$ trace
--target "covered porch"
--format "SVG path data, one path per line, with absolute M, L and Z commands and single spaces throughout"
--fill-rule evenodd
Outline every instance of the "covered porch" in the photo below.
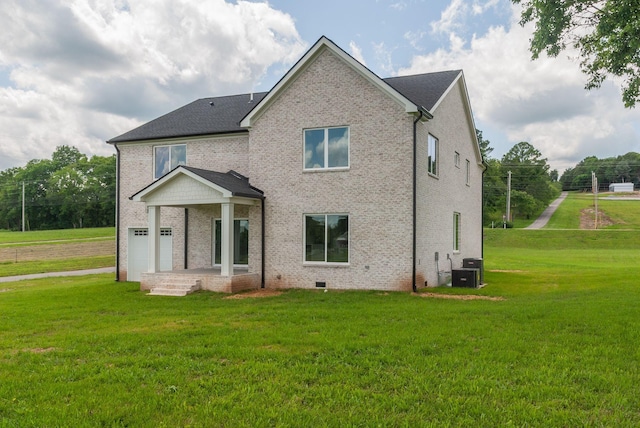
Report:
M 263 192 L 249 185 L 247 178 L 233 171 L 223 173 L 189 167 L 182 165 L 135 194 L 131 199 L 145 204 L 148 227 L 148 270 L 140 274 L 140 290 L 150 290 L 153 294 L 184 295 L 196 290 L 205 290 L 231 293 L 260 287 L 262 283 L 262 257 L 259 258 L 260 266 L 234 265 L 234 256 L 238 251 L 234 225 L 236 221 L 236 210 L 237 206 L 254 207 L 262 211 Z M 214 253 L 214 242 L 211 243 L 211 259 L 209 263 L 200 262 L 187 268 L 186 255 L 183 269 L 176 269 L 175 262 L 172 270 L 160 271 L 160 236 L 163 207 L 174 207 L 200 209 L 213 206 L 219 214 L 219 219 L 207 227 L 200 223 L 197 235 L 215 234 L 215 257 Z M 189 250 L 188 227 L 184 226 L 185 250 Z M 192 250 L 198 253 L 202 252 L 200 246 Z

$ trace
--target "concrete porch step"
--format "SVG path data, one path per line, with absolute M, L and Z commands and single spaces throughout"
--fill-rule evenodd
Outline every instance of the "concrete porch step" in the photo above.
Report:
M 184 296 L 200 289 L 201 287 L 201 280 L 177 279 L 167 279 L 157 286 L 151 289 L 148 295 L 177 296 Z

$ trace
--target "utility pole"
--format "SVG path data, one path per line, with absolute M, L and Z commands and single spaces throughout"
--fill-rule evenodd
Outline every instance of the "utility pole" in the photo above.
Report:
M 593 171 L 592 172 L 592 192 L 594 196 L 594 206 L 595 216 L 594 225 L 594 229 L 597 229 L 598 223 L 598 186 L 598 181 L 597 177 Z
M 22 232 L 25 232 L 25 183 L 23 180 L 22 185 Z
M 507 191 L 506 212 L 506 219 L 507 221 L 511 221 L 510 205 L 511 191 L 511 176 L 512 172 L 508 170 Z

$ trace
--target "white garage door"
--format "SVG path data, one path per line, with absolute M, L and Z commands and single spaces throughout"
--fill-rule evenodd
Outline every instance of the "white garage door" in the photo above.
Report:
M 140 273 L 148 271 L 148 228 L 129 228 L 128 245 L 128 269 L 127 281 L 140 281 Z M 160 270 L 172 270 L 172 229 L 163 227 L 160 231 Z

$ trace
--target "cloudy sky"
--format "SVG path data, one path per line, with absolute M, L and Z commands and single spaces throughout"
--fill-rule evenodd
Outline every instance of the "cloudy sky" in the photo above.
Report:
M 108 155 L 114 151 L 105 141 L 198 98 L 269 90 L 321 35 L 327 36 L 378 75 L 384 77 L 463 68 L 477 125 L 494 148 L 493 157 L 500 157 L 520 140 L 532 143 L 561 172 L 587 156 L 609 157 L 640 150 L 640 110 L 624 109 L 616 82 L 606 82 L 600 90 L 586 92 L 576 56 L 570 53 L 531 62 L 527 48 L 532 29 L 518 25 L 519 10 L 506 0 L 327 0 L 310 2 L 297 0 L 244 1 L 201 0 L 2 0 L 0 7 L 0 170 L 23 165 L 31 159 L 48 158 L 58 145 L 73 145 L 88 155 Z

